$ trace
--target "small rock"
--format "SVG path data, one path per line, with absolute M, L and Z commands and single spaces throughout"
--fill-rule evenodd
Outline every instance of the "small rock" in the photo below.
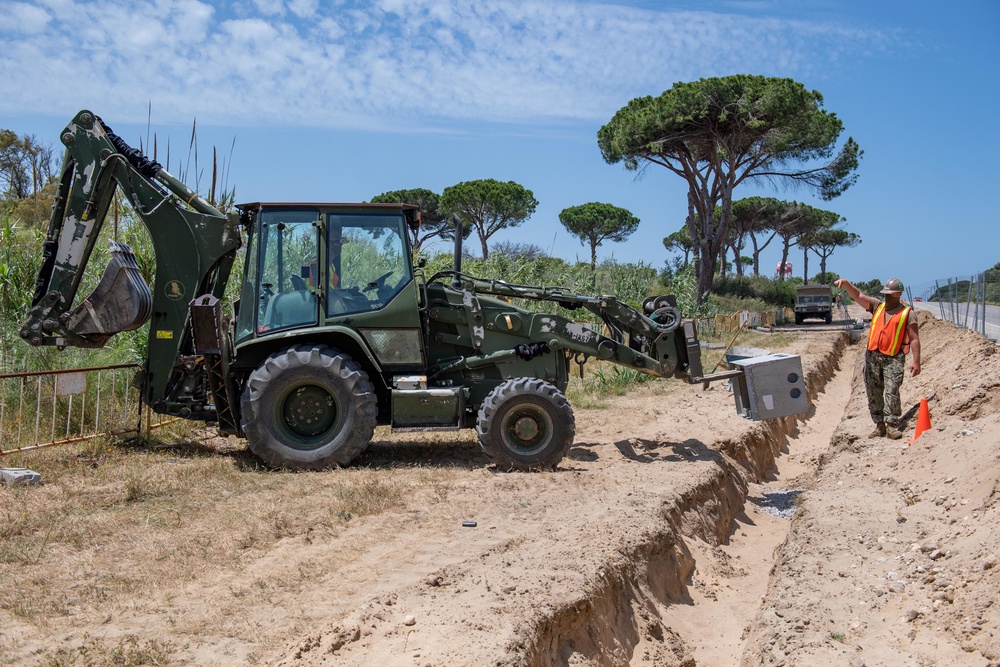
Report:
M 407 615 L 404 619 L 403 624 L 406 626 L 411 626 L 415 625 L 416 621 L 415 617 L 411 615 Z
M 916 609 L 909 609 L 904 615 L 904 619 L 907 623 L 912 622 L 918 618 L 920 614 Z
M 442 582 L 442 578 L 437 575 L 430 575 L 425 579 L 425 583 L 429 586 L 434 587 L 440 586 Z
M 933 560 L 937 560 L 945 556 L 945 552 L 940 549 L 936 549 L 930 553 L 929 557 Z

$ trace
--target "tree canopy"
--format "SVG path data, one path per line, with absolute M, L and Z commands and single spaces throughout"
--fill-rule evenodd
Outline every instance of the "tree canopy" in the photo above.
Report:
M 820 259 L 820 284 L 827 284 L 827 273 L 826 266 L 827 260 L 837 248 L 846 247 L 855 247 L 861 243 L 861 236 L 843 229 L 827 227 L 806 235 L 799 243 L 807 250 L 812 250 Z M 843 221 L 843 218 L 838 218 L 837 222 Z
M 677 231 L 663 238 L 662 242 L 665 248 L 669 251 L 677 250 L 683 253 L 683 263 L 686 267 L 689 262 L 689 256 L 693 249 L 693 245 L 687 225 L 686 224 Z
M 780 221 L 788 203 L 773 198 L 753 196 L 733 201 L 731 206 L 732 228 L 730 239 L 739 234 L 749 240 L 753 248 L 751 257 L 753 265 L 754 275 L 760 275 L 760 255 L 777 235 L 776 227 Z
M 20 136 L 10 130 L 0 128 L 0 207 L 15 218 L 33 227 L 40 226 L 47 222 L 55 192 L 52 149 L 42 145 L 32 136 Z
M 560 221 L 569 232 L 579 238 L 583 244 L 589 244 L 591 252 L 591 270 L 596 271 L 596 249 L 605 241 L 620 242 L 626 240 L 638 227 L 640 220 L 627 210 L 607 203 L 593 202 L 566 208 L 559 215 Z
M 488 239 L 501 229 L 518 226 L 531 216 L 538 204 L 532 192 L 514 181 L 500 182 L 492 179 L 461 182 L 445 189 L 440 200 L 441 208 L 449 214 L 453 213 L 458 215 L 464 227 L 476 232 L 481 241 L 483 259 L 489 258 Z
M 782 247 L 781 266 L 787 262 L 791 245 L 796 244 L 804 248 L 803 280 L 808 280 L 808 245 L 804 240 L 823 229 L 828 229 L 841 220 L 839 214 L 794 201 L 792 202 L 782 202 L 783 206 L 773 224 L 777 234 L 782 240 Z M 778 277 L 779 281 L 784 280 L 784 273 L 779 273 Z
M 440 195 L 430 190 L 422 188 L 389 191 L 376 196 L 371 199 L 371 203 L 403 203 L 418 206 L 421 214 L 421 224 L 419 228 L 410 230 L 411 247 L 414 253 L 418 253 L 425 242 L 437 237 L 448 238 L 452 229 L 440 207 Z
M 637 170 L 657 164 L 686 179 L 688 186 L 688 227 L 696 252 L 699 300 L 711 289 L 716 263 L 728 237 L 733 189 L 746 180 L 788 181 L 814 189 L 825 201 L 840 195 L 854 183 L 862 151 L 851 137 L 838 150 L 837 145 L 843 126 L 837 115 L 823 110 L 823 96 L 790 79 L 748 75 L 737 75 L 677 84 L 657 97 L 646 96 L 632 100 L 598 131 L 598 144 L 606 163 L 623 162 L 626 169 Z M 721 206 L 721 216 L 715 221 L 715 206 Z

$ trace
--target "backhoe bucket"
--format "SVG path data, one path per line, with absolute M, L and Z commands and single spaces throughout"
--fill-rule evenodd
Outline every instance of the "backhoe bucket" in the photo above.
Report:
M 114 334 L 139 328 L 150 319 L 152 308 L 152 294 L 140 271 L 133 250 L 126 244 L 111 241 L 110 250 L 112 256 L 96 289 L 75 309 L 68 315 L 67 328 L 74 333 L 87 338 L 101 346 Z

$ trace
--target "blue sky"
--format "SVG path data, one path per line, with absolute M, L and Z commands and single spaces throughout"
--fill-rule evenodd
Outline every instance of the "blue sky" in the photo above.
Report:
M 865 152 L 857 185 L 832 202 L 821 202 L 809 191 L 740 186 L 736 198 L 758 194 L 807 202 L 840 213 L 863 241 L 859 248 L 836 251 L 828 268 L 854 280 L 898 276 L 918 288 L 939 279 L 981 271 L 1000 261 L 1000 229 L 996 207 L 986 204 L 1000 181 L 1000 126 L 995 119 L 1000 93 L 1000 2 L 773 0 L 604 1 L 402 0 L 372 1 L 263 0 L 211 3 L 194 0 L 0 1 L 0 126 L 56 146 L 61 127 L 81 108 L 91 108 L 131 144 L 146 142 L 148 107 L 161 153 L 171 143 L 171 171 L 178 173 L 195 117 L 203 166 L 214 144 L 226 155 L 235 141 L 229 177 L 239 200 L 363 201 L 386 190 L 421 187 L 437 191 L 461 181 L 484 178 L 516 181 L 533 191 L 540 204 L 530 221 L 493 239 L 537 244 L 558 257 L 588 259 L 588 250 L 560 226 L 557 214 L 566 207 L 597 200 L 627 208 L 643 221 L 629 241 L 599 248 L 599 257 L 661 265 L 668 256 L 660 240 L 680 227 L 687 209 L 680 178 L 654 166 L 641 177 L 603 161 L 596 143 L 596 131 L 634 97 L 659 94 L 677 82 L 738 73 L 790 77 L 823 94 L 826 109 L 837 114 Z M 765 253 L 765 270 L 774 270 L 779 252 L 774 242 Z M 799 275 L 801 253 L 792 257 Z

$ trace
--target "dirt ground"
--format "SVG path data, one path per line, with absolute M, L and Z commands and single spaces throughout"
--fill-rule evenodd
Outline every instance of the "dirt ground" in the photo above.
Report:
M 86 658 L 95 637 L 112 645 L 127 637 L 137 647 L 156 641 L 156 664 L 321 666 L 325 665 L 668 666 L 793 665 L 1000 665 L 1000 482 L 1000 356 L 995 345 L 921 313 L 923 373 L 903 382 L 904 411 L 928 397 L 933 427 L 914 442 L 873 439 L 860 376 L 860 349 L 840 327 L 800 326 L 786 351 L 802 354 L 812 408 L 804 418 L 754 423 L 739 418 L 723 384 L 706 390 L 676 382 L 655 382 L 593 410 L 577 408 L 577 442 L 558 471 L 507 475 L 488 468 L 468 433 L 442 449 L 381 437 L 358 464 L 375 478 L 389 475 L 415 490 L 392 508 L 338 523 L 301 521 L 283 525 L 280 539 L 259 544 L 226 533 L 246 535 L 259 515 L 250 507 L 220 506 L 236 516 L 208 541 L 229 545 L 239 557 L 225 566 L 198 567 L 197 559 L 184 562 L 185 576 L 93 604 L 69 605 L 40 623 L 9 605 L 0 607 L 0 665 L 127 664 Z M 85 574 L 86 582 L 127 571 L 134 556 L 97 549 L 82 553 L 66 547 L 46 550 L 44 566 Z M 303 502 L 337 478 L 343 471 L 293 476 Z M 0 585 L 31 598 L 30 563 L 1 571 L 23 577 Z M 18 502 L 26 492 L 0 489 L 0 503 Z M 261 503 L 282 503 L 262 486 Z M 914 434 L 915 408 L 906 423 L 907 439 Z

